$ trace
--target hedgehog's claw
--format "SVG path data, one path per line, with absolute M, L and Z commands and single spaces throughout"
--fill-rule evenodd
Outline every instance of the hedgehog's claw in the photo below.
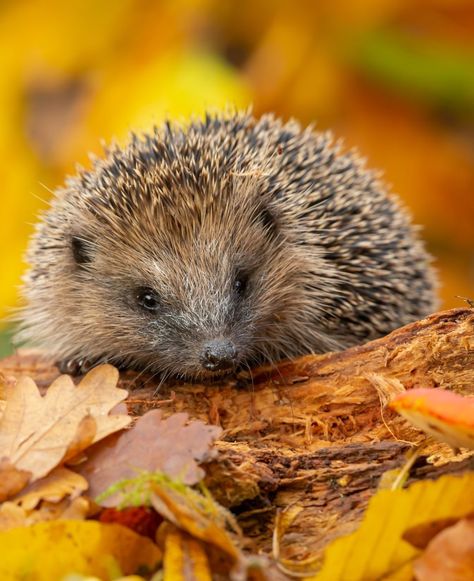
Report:
M 61 373 L 73 376 L 80 376 L 86 374 L 93 368 L 102 364 L 108 363 L 108 361 L 105 357 L 100 358 L 80 358 L 64 359 L 56 362 L 56 365 Z M 125 371 L 130 368 L 121 361 L 116 362 L 109 362 L 113 365 L 120 371 Z
M 83 375 L 89 371 L 101 361 L 92 359 L 85 358 L 81 358 L 79 359 L 64 359 L 60 361 L 56 364 L 59 370 L 62 374 L 66 374 L 70 375 L 75 376 Z

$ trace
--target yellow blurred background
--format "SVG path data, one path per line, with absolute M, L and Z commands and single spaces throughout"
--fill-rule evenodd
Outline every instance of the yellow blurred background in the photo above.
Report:
M 0 5 L 0 215 L 0 318 L 17 302 L 17 290 L 24 265 L 21 259 L 35 218 L 66 174 L 74 171 L 76 161 L 87 166 L 89 151 L 100 153 L 102 139 L 124 138 L 131 128 L 146 128 L 167 116 L 182 117 L 230 103 L 241 107 L 252 103 L 256 114 L 271 110 L 286 118 L 292 116 L 306 124 L 315 121 L 320 129 L 332 128 L 350 146 L 357 145 L 371 166 L 378 167 L 424 227 L 424 235 L 441 275 L 443 307 L 462 306 L 456 295 L 474 296 L 474 1 L 470 0 L 172 0 L 4 0 Z M 9 329 L 0 333 L 0 353 L 10 350 Z

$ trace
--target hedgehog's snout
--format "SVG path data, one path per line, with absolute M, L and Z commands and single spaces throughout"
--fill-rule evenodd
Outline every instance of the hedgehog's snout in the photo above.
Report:
M 222 371 L 230 369 L 236 365 L 238 353 L 234 343 L 228 339 L 223 338 L 221 339 L 216 339 L 206 342 L 203 346 L 200 358 L 201 365 L 208 371 Z

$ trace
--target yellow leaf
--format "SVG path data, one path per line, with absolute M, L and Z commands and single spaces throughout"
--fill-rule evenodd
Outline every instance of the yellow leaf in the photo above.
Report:
M 287 531 L 299 514 L 303 511 L 303 507 L 298 504 L 289 505 L 286 509 L 277 512 L 274 528 L 273 543 L 273 554 L 275 559 L 279 559 L 280 555 L 280 542 Z
M 166 118 L 172 117 L 179 118 L 202 114 L 210 108 L 223 108 L 230 103 L 241 107 L 249 104 L 251 99 L 245 84 L 226 63 L 215 55 L 194 49 L 190 51 L 182 50 L 167 50 L 145 66 L 138 66 L 135 62 L 121 63 L 119 68 L 110 70 L 106 85 L 92 105 L 87 124 L 92 130 L 91 146 L 95 146 L 98 134 L 107 140 L 114 136 L 124 139 L 132 127 L 135 131 L 146 130 Z M 115 106 L 118 99 L 123 104 L 119 111 Z M 120 98 L 127 91 L 127 97 L 125 101 Z M 129 83 L 132 75 L 135 82 Z
M 210 581 L 212 580 L 208 559 L 204 548 L 202 544 L 170 524 L 165 539 L 164 566 L 164 581 L 185 581 L 190 578 L 196 581 Z
M 65 577 L 60 581 L 104 581 L 97 577 L 85 576 L 76 574 L 72 574 Z M 115 578 L 114 581 L 147 581 L 143 577 L 136 575 L 130 575 L 125 577 Z M 151 581 L 155 581 L 153 577 Z
M 281 540 L 297 518 L 300 513 L 304 510 L 302 505 L 294 504 L 281 511 L 278 511 L 276 516 L 273 535 L 272 550 L 274 560 L 278 562 L 280 569 L 289 576 L 295 575 L 300 576 L 309 576 L 316 570 L 320 560 L 319 556 L 315 558 L 311 557 L 303 560 L 293 560 L 282 557 L 280 549 Z
M 94 368 L 76 387 L 69 376 L 62 376 L 53 382 L 43 398 L 34 382 L 30 377 L 21 377 L 15 386 L 6 384 L 7 403 L 0 424 L 0 450 L 16 468 L 31 472 L 33 480 L 43 477 L 62 461 L 71 445 L 77 453 L 92 443 L 128 425 L 132 419 L 125 415 L 108 415 L 111 410 L 128 395 L 126 391 L 116 388 L 119 372 L 109 364 Z M 77 441 L 78 430 L 82 435 L 83 443 Z M 86 420 L 90 415 L 94 420 L 93 426 Z M 92 428 L 94 433 L 91 439 L 89 432 Z M 89 426 L 88 431 L 84 431 L 84 425 Z
M 130 575 L 144 568 L 153 572 L 161 560 L 161 552 L 153 542 L 120 525 L 99 523 L 94 521 L 53 521 L 22 528 L 17 528 L 0 533 L 0 545 L 2 549 L 2 557 L 0 561 L 0 580 L 5 581 L 16 581 L 21 578 L 31 581 L 50 581 L 60 579 L 72 572 L 84 575 L 96 576 L 105 581 L 117 577 L 121 574 Z
M 469 473 L 463 476 L 445 476 L 435 481 L 430 480 L 417 482 L 407 489 L 389 491 L 385 490 L 379 491 L 371 500 L 362 523 L 356 532 L 332 542 L 326 550 L 322 569 L 314 576 L 310 578 L 314 581 L 368 581 L 381 579 L 385 575 L 393 574 L 392 579 L 405 579 L 395 575 L 395 571 L 403 571 L 403 567 L 421 552 L 402 539 L 403 533 L 410 527 L 449 517 L 462 517 L 474 511 L 474 473 Z

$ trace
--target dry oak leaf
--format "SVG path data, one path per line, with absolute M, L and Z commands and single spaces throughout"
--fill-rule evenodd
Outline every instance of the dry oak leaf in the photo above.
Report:
M 474 577 L 474 519 L 463 519 L 454 525 L 442 531 L 431 541 L 423 555 L 415 561 L 414 566 L 415 580 L 420 581 L 472 581 Z
M 84 520 L 89 516 L 90 510 L 90 502 L 85 498 L 81 496 L 74 499 L 66 498 L 59 502 L 55 502 L 43 501 L 38 509 L 30 510 L 26 510 L 21 506 L 9 501 L 5 502 L 0 505 L 0 531 L 18 527 L 27 527 L 40 522 L 56 520 Z
M 419 388 L 409 390 L 398 396 L 390 403 L 390 407 L 396 411 L 411 423 L 439 441 L 448 443 L 454 448 L 466 447 L 474 450 L 474 398 L 464 396 L 439 388 Z
M 79 474 L 60 466 L 56 468 L 45 477 L 40 479 L 29 485 L 9 501 L 0 505 L 0 530 L 5 530 L 18 526 L 30 526 L 37 522 L 59 519 L 85 519 L 89 510 L 89 501 L 80 496 L 88 487 L 87 481 Z
M 0 459 L 0 502 L 2 502 L 21 491 L 28 483 L 31 477 L 31 473 L 27 471 L 23 471 L 18 469 L 14 466 L 5 458 Z
M 108 438 L 87 452 L 88 460 L 76 469 L 88 480 L 91 497 L 95 498 L 113 484 L 123 479 L 136 477 L 140 471 L 160 471 L 189 485 L 197 483 L 204 476 L 204 472 L 197 464 L 206 461 L 213 457 L 215 453 L 210 448 L 213 442 L 221 433 L 221 428 L 205 424 L 201 421 L 189 421 L 187 413 L 174 414 L 164 420 L 160 410 L 151 410 L 142 416 L 132 428 L 120 434 Z M 100 502 L 104 506 L 114 506 L 118 505 L 117 494 Z
M 29 525 L 27 512 L 22 508 L 7 500 L 0 505 L 0 531 L 2 531 L 10 529 Z
M 29 485 L 19 494 L 10 501 L 28 511 L 36 508 L 41 501 L 47 501 L 53 503 L 57 503 L 67 496 L 72 500 L 80 495 L 88 488 L 88 484 L 85 478 L 69 469 L 60 466 L 56 468 L 45 477 Z
M 69 376 L 62 375 L 52 383 L 45 396 L 41 395 L 34 381 L 28 377 L 21 377 L 15 386 L 6 385 L 7 398 L 5 410 L 0 422 L 0 451 L 18 469 L 32 472 L 32 480 L 36 480 L 46 475 L 66 457 L 70 448 L 77 453 L 93 443 L 116 431 L 125 428 L 131 421 L 131 417 L 124 415 L 109 415 L 110 411 L 128 395 L 127 391 L 116 387 L 118 379 L 118 371 L 110 365 L 103 365 L 89 372 L 77 387 Z M 81 442 L 77 437 L 78 432 L 81 436 Z

